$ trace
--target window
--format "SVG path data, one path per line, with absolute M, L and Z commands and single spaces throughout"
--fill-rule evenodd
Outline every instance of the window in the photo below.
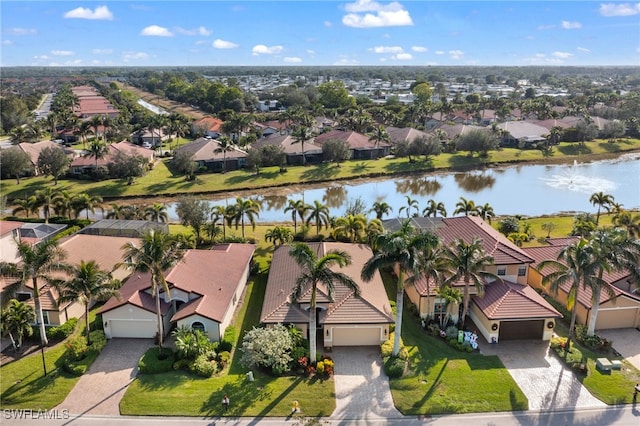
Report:
M 526 266 L 520 266 L 518 270 L 518 276 L 525 276 L 526 274 Z
M 194 331 L 196 330 L 198 331 L 205 332 L 205 328 L 203 323 L 199 322 L 194 322 L 191 327 Z
M 48 311 L 43 311 L 43 320 L 44 324 L 50 324 L 49 319 Z M 36 320 L 37 322 L 37 317 Z
M 27 292 L 16 292 L 16 299 L 21 302 L 23 302 L 31 298 L 31 293 Z
M 504 268 L 498 268 L 497 273 L 498 276 L 502 276 L 506 275 L 506 268 L 502 267 Z

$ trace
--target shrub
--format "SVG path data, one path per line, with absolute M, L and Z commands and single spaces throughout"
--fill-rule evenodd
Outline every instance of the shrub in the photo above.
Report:
M 402 359 L 398 357 L 388 357 L 384 362 L 384 370 L 386 375 L 390 378 L 400 378 L 404 373 L 406 366 L 406 360 Z
M 65 344 L 67 351 L 68 357 L 72 360 L 79 360 L 83 358 L 87 350 L 87 345 L 84 336 L 80 335 L 76 335 L 68 340 Z
M 228 325 L 225 329 L 222 341 L 230 342 L 233 345 L 237 340 L 237 329 L 232 325 Z
M 393 350 L 393 346 L 394 344 L 393 339 L 389 339 L 381 344 L 381 355 L 383 359 L 392 356 Z M 400 344 L 400 349 L 398 355 L 399 358 L 404 359 L 408 359 L 408 352 L 401 337 Z
M 75 362 L 72 358 L 68 356 L 64 358 L 63 365 L 63 370 L 73 376 L 80 376 L 84 374 L 87 370 L 88 366 L 82 363 Z
M 199 376 L 204 377 L 210 377 L 214 375 L 217 370 L 217 365 L 216 361 L 210 360 L 206 353 L 197 357 L 193 364 L 191 368 L 191 372 Z
M 173 369 L 176 370 L 182 370 L 191 371 L 194 362 L 193 360 L 185 359 L 178 359 L 173 365 Z
M 241 364 L 249 368 L 259 366 L 270 368 L 274 374 L 279 375 L 290 370 L 292 361 L 291 352 L 294 346 L 292 337 L 287 328 L 280 323 L 271 327 L 263 328 L 254 328 L 246 333 L 243 339 L 241 349 L 242 353 Z
M 595 334 L 592 336 L 588 336 L 587 332 L 588 328 L 583 325 L 577 325 L 575 330 L 576 332 L 576 340 L 591 349 L 595 350 L 602 349 L 605 345 L 605 341 L 599 336 Z
M 46 329 L 47 338 L 51 340 L 63 340 L 71 335 L 75 330 L 78 320 L 77 318 L 72 318 L 67 321 L 63 325 L 51 327 Z
M 231 357 L 230 352 L 226 351 L 225 351 L 218 353 L 217 360 L 222 368 L 224 368 L 229 362 Z
M 161 354 L 158 347 L 153 347 L 146 351 L 139 361 L 138 366 L 140 373 L 147 374 L 154 374 L 167 372 L 172 370 L 173 365 L 175 361 L 175 356 L 172 350 L 168 348 L 163 348 Z
M 186 326 L 182 326 L 175 330 L 172 334 L 174 336 L 177 355 L 179 358 L 194 359 L 198 356 L 212 349 L 212 345 L 205 333 L 199 330 L 194 330 Z
M 447 338 L 452 339 L 457 339 L 458 335 L 458 328 L 455 326 L 450 326 L 445 329 Z
M 219 342 L 219 344 L 217 350 L 221 352 L 229 352 L 231 351 L 233 347 L 233 343 L 231 341 L 223 340 Z

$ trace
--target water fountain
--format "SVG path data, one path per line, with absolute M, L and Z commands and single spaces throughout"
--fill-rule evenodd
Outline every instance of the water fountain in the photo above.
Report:
M 580 173 L 581 166 L 575 159 L 573 164 L 561 174 L 554 174 L 548 178 L 540 178 L 549 186 L 558 189 L 564 189 L 587 194 L 591 194 L 597 192 L 603 192 L 607 193 L 612 191 L 617 188 L 615 182 L 602 177 L 588 176 Z

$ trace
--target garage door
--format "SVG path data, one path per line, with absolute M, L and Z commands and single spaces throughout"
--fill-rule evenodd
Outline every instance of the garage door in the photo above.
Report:
M 157 327 L 157 322 L 153 321 L 133 320 L 110 320 L 111 336 L 117 338 L 155 338 Z
M 544 320 L 532 320 L 528 321 L 500 321 L 499 341 L 508 340 L 541 339 L 543 338 L 544 324 Z
M 621 309 L 619 310 L 614 310 L 606 311 L 602 310 L 598 313 L 596 329 L 634 328 L 638 310 L 639 309 Z
M 333 338 L 333 346 L 376 346 L 380 344 L 381 327 L 376 327 L 374 328 L 332 328 Z

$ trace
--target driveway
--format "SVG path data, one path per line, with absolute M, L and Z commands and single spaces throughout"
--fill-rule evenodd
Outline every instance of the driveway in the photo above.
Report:
M 515 381 L 529 400 L 529 410 L 569 409 L 593 407 L 606 408 L 606 404 L 594 397 L 577 379 L 572 371 L 564 366 L 549 346 L 549 341 L 504 341 L 494 345 L 483 342 L 480 343 L 481 354 L 490 355 L 497 355 L 501 360 Z
M 364 424 L 385 419 L 402 418 L 402 414 L 395 408 L 389 386 L 389 381 L 382 369 L 382 363 L 379 347 L 341 347 L 333 349 L 332 357 L 335 362 L 335 369 L 334 378 L 336 397 L 336 409 L 331 416 L 331 420 L 349 420 L 349 425 L 360 422 Z
M 140 358 L 145 351 L 154 344 L 152 339 L 111 339 L 87 372 L 82 376 L 64 401 L 56 409 L 68 409 L 70 414 L 119 415 L 119 403 L 125 392 L 127 387 L 135 377 L 137 373 L 137 365 Z
M 633 329 L 614 329 L 610 330 L 599 330 L 596 334 L 612 342 L 613 348 L 630 363 L 640 370 L 640 331 Z

